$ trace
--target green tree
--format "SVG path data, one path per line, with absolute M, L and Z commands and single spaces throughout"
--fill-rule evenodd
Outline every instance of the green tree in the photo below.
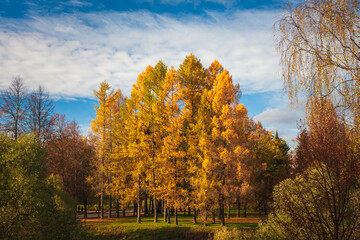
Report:
M 18 140 L 14 142 L 2 134 L 0 137 L 0 150 L 1 154 L 0 163 L 1 167 L 0 174 L 0 237 L 3 239 L 79 239 L 81 234 L 81 230 L 77 224 L 76 217 L 74 213 L 74 206 L 66 195 L 60 193 L 61 185 L 55 183 L 56 181 L 47 180 L 45 175 L 46 151 L 41 145 L 34 135 L 19 137 Z

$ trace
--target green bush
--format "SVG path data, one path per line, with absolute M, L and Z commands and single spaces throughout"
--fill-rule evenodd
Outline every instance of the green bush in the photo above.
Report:
M 224 227 L 219 230 L 215 232 L 214 236 L 214 240 L 239 240 L 248 239 L 248 237 L 239 230 L 235 228 L 229 229 L 225 227 Z
M 315 167 L 310 168 L 295 178 L 285 180 L 274 188 L 274 213 L 269 215 L 266 224 L 261 224 L 254 238 L 259 239 L 360 239 L 360 231 L 358 227 L 360 224 L 360 193 L 358 184 L 346 185 L 344 181 L 340 182 L 338 177 L 323 164 L 320 164 Z
M 0 239 L 76 239 L 87 238 L 86 233 L 77 222 L 75 212 L 73 207 L 69 207 L 69 202 L 61 190 L 61 183 L 53 177 L 52 179 L 46 179 L 44 167 L 46 163 L 46 151 L 38 140 L 33 136 L 25 136 L 14 142 L 4 135 L 0 135 Z

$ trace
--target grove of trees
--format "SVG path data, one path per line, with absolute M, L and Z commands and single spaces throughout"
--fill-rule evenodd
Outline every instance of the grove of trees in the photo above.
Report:
M 168 68 L 161 60 L 154 67 L 148 66 L 138 77 L 129 97 L 124 97 L 120 89 L 114 91 L 106 81 L 101 82 L 99 90 L 93 91 L 99 103 L 96 107 L 97 115 L 91 124 L 92 132 L 90 138 L 96 149 L 97 157 L 96 175 L 90 179 L 100 199 L 101 217 L 105 216 L 103 202 L 107 195 L 110 209 L 113 198 L 116 205 L 124 207 L 131 201 L 137 208 L 137 222 L 141 223 L 141 208 L 147 214 L 154 213 L 154 222 L 158 221 L 158 213 L 163 212 L 165 221 L 170 222 L 170 213 L 174 213 L 176 225 L 178 223 L 177 216 L 179 209 L 193 211 L 193 222 L 197 223 L 197 214 L 201 212 L 206 226 L 208 214 L 219 217 L 221 225 L 225 225 L 225 206 L 229 210 L 235 203 L 240 210 L 240 203 L 245 210 L 248 204 L 266 214 L 269 208 L 273 186 L 288 177 L 290 168 L 289 149 L 285 141 L 268 131 L 248 117 L 246 108 L 239 103 L 241 92 L 238 84 L 233 84 L 231 74 L 216 60 L 205 70 L 200 60 L 190 53 L 176 71 L 173 67 Z

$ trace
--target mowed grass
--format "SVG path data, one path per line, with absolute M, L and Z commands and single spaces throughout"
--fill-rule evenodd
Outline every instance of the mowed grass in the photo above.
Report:
M 171 217 L 171 222 L 170 224 L 163 222 L 163 215 L 159 215 L 158 222 L 154 224 L 152 216 L 142 217 L 141 225 L 136 223 L 136 217 L 130 216 L 125 217 L 108 219 L 106 218 L 102 220 L 98 219 L 94 219 L 82 220 L 82 224 L 87 227 L 92 232 L 96 239 L 157 239 L 161 240 L 172 239 L 192 239 L 196 240 L 209 239 L 213 239 L 214 233 L 221 228 L 219 221 L 217 218 L 215 224 L 210 223 L 212 218 L 208 217 L 208 226 L 203 226 L 203 219 L 199 217 L 197 225 L 192 223 L 194 217 L 187 215 L 179 214 L 177 227 L 174 223 L 174 217 Z M 241 230 L 246 235 L 251 235 L 255 230 L 262 218 L 250 214 L 250 216 L 246 218 L 237 218 L 225 219 L 227 228 L 236 228 Z

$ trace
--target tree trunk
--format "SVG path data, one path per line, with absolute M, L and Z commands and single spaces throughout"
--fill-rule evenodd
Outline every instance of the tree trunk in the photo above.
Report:
M 165 202 L 165 198 L 163 198 L 162 201 L 162 209 L 164 216 L 165 214 L 166 209 Z
M 99 219 L 100 217 L 100 210 L 101 202 L 100 204 L 100 199 L 99 197 L 98 208 L 96 209 L 98 216 Z
M 168 211 L 167 218 L 167 223 L 170 224 L 171 223 L 170 219 L 171 221 L 170 217 L 171 218 L 170 212 L 170 208 L 167 208 L 167 213 Z
M 165 199 L 163 203 L 164 205 L 164 222 L 167 222 L 167 211 L 166 202 Z
M 140 224 L 141 222 L 141 201 L 140 197 L 141 199 L 140 194 L 140 176 L 138 176 L 138 206 L 137 210 L 138 208 L 137 215 L 138 213 L 137 218 L 137 223 Z
M 120 217 L 120 213 L 119 204 L 118 198 L 116 195 L 116 217 L 119 218 Z
M 218 220 L 221 220 L 221 210 L 219 206 L 218 211 Z
M 194 208 L 193 213 L 193 224 L 196 224 L 197 222 L 196 216 L 197 217 L 196 213 L 196 209 L 194 206 L 193 210 Z
M 237 218 L 240 218 L 240 200 L 238 196 L 237 199 Z
M 148 206 L 149 210 L 149 214 L 151 215 L 155 212 L 153 212 L 153 206 L 152 208 L 153 204 L 153 199 L 151 196 L 149 199 L 149 208 Z
M 227 215 L 227 219 L 230 219 L 230 213 L 231 210 L 230 206 L 231 208 L 230 203 L 228 203 L 228 210 Z
M 215 224 L 216 223 L 215 220 L 215 210 L 213 210 L 212 213 L 212 223 Z
M 101 211 L 100 218 L 103 219 L 104 219 L 104 200 L 103 202 L 104 198 L 104 194 L 102 189 L 100 197 L 100 213 Z
M 247 208 L 247 200 L 245 199 L 244 205 L 243 216 L 246 217 L 247 217 L 247 212 L 246 214 Z
M 84 219 L 87 219 L 87 198 L 85 198 L 83 202 L 84 206 Z
M 222 202 L 223 201 L 219 201 L 220 216 L 220 220 L 221 226 L 225 226 L 224 210 L 224 206 Z
M 144 214 L 146 217 L 149 213 L 148 209 L 148 205 L 147 201 L 148 199 L 147 198 L 147 194 L 145 194 L 144 199 L 145 197 L 144 202 Z
M 126 215 L 126 211 L 125 206 L 122 211 L 123 217 L 127 216 Z
M 207 211 L 208 210 L 204 209 L 204 226 L 207 226 Z
M 175 225 L 178 225 L 178 221 L 177 208 L 175 208 L 175 217 L 174 222 L 175 220 Z
M 155 196 L 153 201 L 154 209 L 154 222 L 156 223 L 158 220 L 158 204 L 156 199 Z
M 163 200 L 159 199 L 161 200 L 157 201 L 158 203 L 158 212 L 159 214 L 163 213 Z
M 136 212 L 137 206 L 136 208 L 136 203 L 137 202 L 133 201 L 133 216 L 137 215 L 136 214 Z
M 141 204 L 138 203 L 137 206 L 137 223 L 140 224 L 141 222 Z
M 109 195 L 109 207 L 108 212 L 109 210 L 108 218 L 111 218 L 111 212 L 112 204 L 111 199 L 111 195 Z

